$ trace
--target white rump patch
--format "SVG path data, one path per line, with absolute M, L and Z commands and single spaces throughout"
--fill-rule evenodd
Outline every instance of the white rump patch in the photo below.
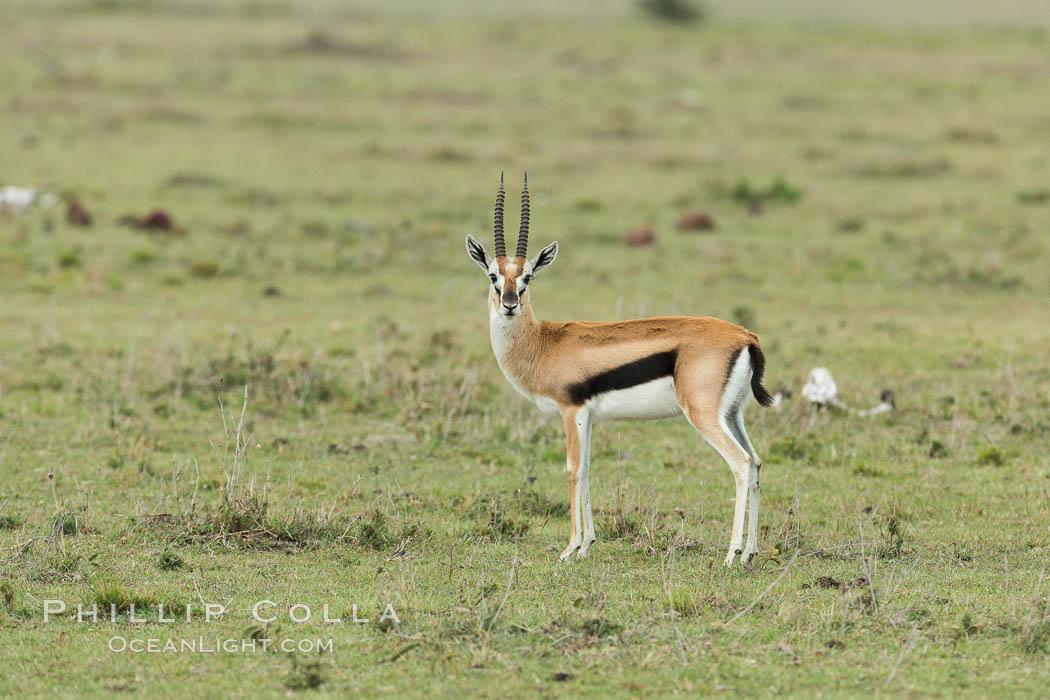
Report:
M 745 347 L 740 352 L 730 372 L 724 391 L 720 406 L 720 422 L 724 430 L 730 435 L 735 434 L 727 428 L 726 418 L 742 409 L 747 400 L 750 389 L 751 370 L 750 355 L 749 349 Z

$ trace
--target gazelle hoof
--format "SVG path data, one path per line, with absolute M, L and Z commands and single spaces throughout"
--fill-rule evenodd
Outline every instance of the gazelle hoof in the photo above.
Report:
M 580 547 L 580 542 L 571 542 L 568 546 L 563 552 L 560 556 L 560 561 L 564 562 L 569 560 L 574 552 L 576 552 Z

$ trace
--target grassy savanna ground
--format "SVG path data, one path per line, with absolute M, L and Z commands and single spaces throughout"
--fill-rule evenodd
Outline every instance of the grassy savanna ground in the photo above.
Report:
M 1050 343 L 1050 174 L 1045 80 L 1050 71 L 1050 37 L 1043 29 L 908 26 L 784 28 L 727 13 L 690 29 L 645 22 L 630 8 L 589 4 L 469 15 L 469 5 L 290 9 L 139 11 L 118 4 L 17 4 L 0 9 L 0 184 L 48 185 L 81 199 L 95 217 L 90 229 L 67 225 L 61 207 L 0 217 L 0 693 L 278 695 L 317 685 L 319 692 L 504 696 L 514 694 L 1035 694 L 1050 681 L 1048 605 Z M 490 211 L 500 169 L 507 170 L 512 204 L 523 168 L 532 174 L 533 249 L 558 238 L 561 256 L 532 288 L 540 318 L 609 320 L 656 314 L 716 315 L 746 323 L 764 339 L 768 386 L 796 392 L 783 411 L 749 409 L 750 433 L 764 461 L 761 555 L 751 567 L 721 568 L 731 520 L 732 478 L 724 462 L 682 421 L 606 424 L 595 431 L 592 483 L 599 537 L 589 560 L 560 566 L 567 514 L 562 431 L 511 392 L 489 351 L 484 279 L 462 248 L 467 232 L 489 244 Z M 241 637 L 333 638 L 332 654 L 117 654 L 106 650 L 110 637 Z M 44 599 L 121 601 L 198 605 L 193 622 L 101 625 L 42 619 Z M 899 411 L 870 419 L 834 413 L 812 425 L 797 392 L 811 366 L 829 366 L 847 404 L 873 405 L 883 387 L 895 390 Z M 768 201 L 757 215 L 733 194 L 741 179 L 761 190 L 779 178 L 802 194 L 796 202 Z M 391 602 L 401 625 L 322 625 L 321 604 L 345 618 L 352 605 L 373 619 Z M 179 230 L 153 235 L 115 222 L 163 206 Z M 250 605 L 266 597 L 284 610 L 279 628 L 251 629 Z M 678 233 L 677 217 L 702 208 L 718 221 L 712 233 Z M 644 224 L 658 233 L 653 247 L 625 248 L 622 234 Z M 246 451 L 236 460 L 235 433 L 247 384 Z M 296 601 L 312 605 L 311 623 L 291 624 L 285 611 Z M 204 623 L 200 600 L 228 605 L 222 622 Z M 244 462 L 240 481 L 220 496 L 235 463 Z M 861 585 L 820 587 L 821 576 Z

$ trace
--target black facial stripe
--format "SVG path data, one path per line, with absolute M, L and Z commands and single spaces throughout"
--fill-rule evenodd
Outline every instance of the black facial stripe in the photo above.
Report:
M 677 357 L 677 350 L 654 354 L 601 373 L 581 382 L 571 384 L 568 388 L 569 398 L 574 405 L 581 405 L 594 396 L 606 392 L 625 389 L 667 376 L 673 376 Z

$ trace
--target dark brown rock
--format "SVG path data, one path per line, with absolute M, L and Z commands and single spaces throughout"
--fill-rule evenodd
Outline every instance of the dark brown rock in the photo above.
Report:
M 122 217 L 119 222 L 136 229 L 148 231 L 170 231 L 174 230 L 174 225 L 173 220 L 169 213 L 163 209 L 158 208 L 152 210 L 142 217 L 128 216 Z
M 715 223 L 712 217 L 707 212 L 700 211 L 686 214 L 680 218 L 677 224 L 677 228 L 681 231 L 707 231 L 716 229 Z
M 79 200 L 73 198 L 68 201 L 66 211 L 66 220 L 68 224 L 75 226 L 92 226 L 92 217 L 90 213 Z
M 643 226 L 630 231 L 626 236 L 624 240 L 625 244 L 629 246 L 645 246 L 652 245 L 655 240 L 655 234 L 651 227 Z

